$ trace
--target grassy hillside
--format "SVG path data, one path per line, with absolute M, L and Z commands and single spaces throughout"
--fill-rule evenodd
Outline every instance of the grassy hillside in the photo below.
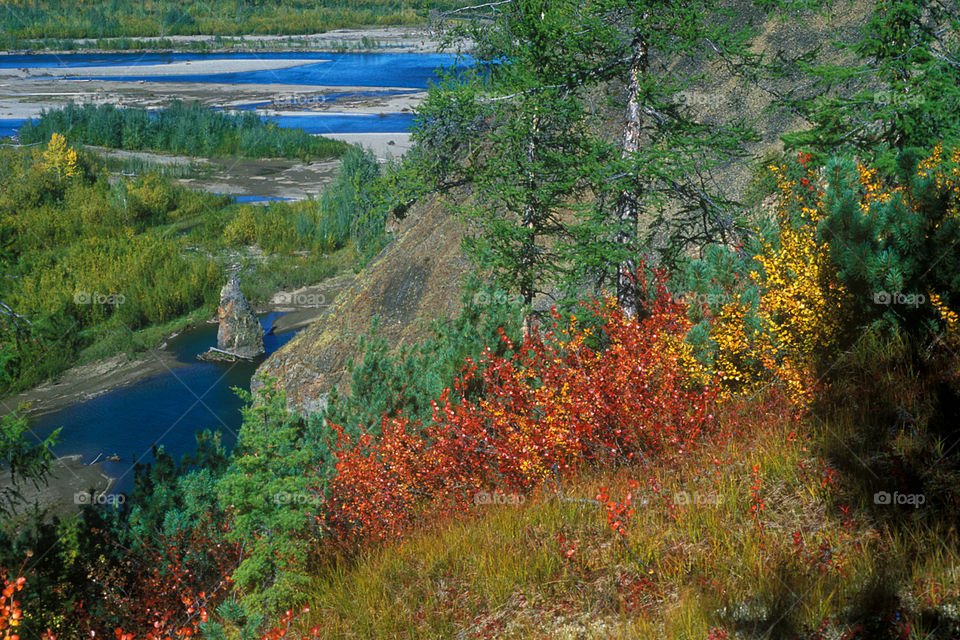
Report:
M 124 510 L 88 509 L 77 518 L 0 535 L 4 587 L 0 618 L 39 636 L 234 640 L 296 638 L 582 638 L 930 640 L 960 638 L 960 429 L 960 87 L 954 82 L 960 12 L 920 0 L 838 4 L 833 15 L 786 3 L 770 16 L 751 3 L 511 0 L 482 5 L 490 13 L 467 33 L 490 70 L 435 84 L 419 109 L 414 147 L 401 162 L 384 166 L 349 153 L 332 197 L 320 199 L 314 219 L 292 205 L 208 219 L 198 233 L 283 249 L 340 228 L 370 262 L 326 315 L 266 361 L 245 406 L 236 447 L 227 455 L 214 434 L 200 434 L 196 454 L 177 462 L 159 450 L 139 474 Z M 751 16 L 764 19 L 751 43 L 740 29 Z M 60 181 L 68 163 L 47 161 L 44 174 Z M 825 33 L 856 46 L 817 49 Z M 0 450 L 9 460 L 27 446 L 15 440 Z M 558 291 L 554 308 L 532 304 Z M 57 200 L 60 223 L 71 218 Z
M 308 611 L 295 628 L 320 627 L 320 637 L 355 638 L 778 638 L 955 638 L 960 632 L 960 561 L 955 554 L 958 540 L 950 509 L 920 511 L 912 506 L 877 505 L 837 464 L 840 460 L 856 465 L 858 421 L 843 407 L 822 407 L 838 414 L 823 422 L 813 415 L 794 423 L 780 403 L 756 398 L 721 418 L 737 435 L 732 439 L 705 442 L 687 454 L 619 470 L 594 470 L 575 480 L 548 484 L 534 495 L 503 494 L 476 505 L 461 520 L 428 527 L 400 543 L 391 543 L 323 569 L 307 592 Z M 633 512 L 625 517 L 623 533 L 611 530 L 604 495 L 620 503 L 631 495 Z

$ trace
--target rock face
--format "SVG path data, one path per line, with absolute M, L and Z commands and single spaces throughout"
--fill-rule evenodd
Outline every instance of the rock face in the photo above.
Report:
M 347 368 L 349 360 L 357 355 L 357 342 L 360 337 L 370 334 L 374 317 L 379 318 L 377 333 L 394 348 L 421 340 L 429 334 L 428 324 L 435 319 L 456 317 L 461 308 L 462 281 L 469 264 L 460 247 L 466 230 L 437 197 L 417 203 L 399 224 L 393 240 L 336 298 L 325 315 L 305 328 L 295 337 L 265 360 L 257 372 L 276 379 L 287 395 L 289 409 L 305 415 L 323 408 L 331 390 L 348 391 L 350 377 Z M 255 377 L 252 386 L 255 392 L 262 383 Z M 461 192 L 452 197 L 464 197 Z
M 254 314 L 252 309 L 242 294 L 237 276 L 234 274 L 222 289 L 218 314 L 219 326 L 217 344 L 218 349 L 241 358 L 252 358 L 265 354 L 263 341 L 264 331 L 259 321 Z

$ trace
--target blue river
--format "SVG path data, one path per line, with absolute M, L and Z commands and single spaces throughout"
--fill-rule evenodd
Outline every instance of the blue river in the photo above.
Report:
M 195 450 L 195 433 L 207 429 L 221 431 L 223 444 L 232 449 L 241 423 L 240 402 L 232 388 L 247 388 L 258 362 L 214 363 L 196 361 L 197 355 L 216 343 L 216 325 L 206 325 L 186 332 L 169 341 L 168 349 L 185 365 L 93 399 L 32 419 L 34 432 L 41 437 L 61 427 L 60 443 L 54 448 L 59 455 L 81 454 L 87 463 L 116 454 L 121 460 L 104 462 L 104 471 L 118 480 L 114 491 L 129 492 L 133 487 L 133 463 L 151 461 L 153 446 L 161 446 L 176 459 Z M 284 52 L 264 54 L 246 53 L 203 54 L 193 53 L 157 53 L 0 55 L 0 68 L 44 68 L 134 66 L 162 64 L 175 61 L 256 58 L 278 58 L 302 60 L 304 64 L 284 69 L 223 74 L 163 76 L 131 75 L 111 80 L 156 82 L 161 92 L 163 82 L 282 84 L 321 86 L 367 87 L 366 94 L 404 93 L 391 88 L 424 89 L 438 77 L 438 69 L 458 70 L 472 62 L 449 55 Z M 358 115 L 320 113 L 262 116 L 284 127 L 302 128 L 311 133 L 401 132 L 410 130 L 414 121 L 413 113 Z M 264 336 L 268 355 L 293 337 L 294 332 Z M 0 137 L 14 135 L 25 120 L 0 119 Z M 348 90 L 325 98 L 329 101 L 356 96 L 362 92 Z M 271 104 L 243 105 L 240 110 L 270 109 Z M 261 196 L 239 196 L 238 201 L 254 202 L 269 199 Z M 273 324 L 273 315 L 260 319 L 266 328 Z
M 233 388 L 249 389 L 250 379 L 260 362 L 215 363 L 198 361 L 195 356 L 216 345 L 217 325 L 204 325 L 185 332 L 169 341 L 168 348 L 186 366 L 173 369 L 82 403 L 31 419 L 32 427 L 37 436 L 44 437 L 57 428 L 62 428 L 59 444 L 54 449 L 58 455 L 81 454 L 87 463 L 113 455 L 120 456 L 120 462 L 104 461 L 104 472 L 117 479 L 114 491 L 129 492 L 133 487 L 133 466 L 136 461 L 151 462 L 154 444 L 178 458 L 195 450 L 196 432 L 208 429 L 221 432 L 223 444 L 229 449 L 235 444 L 241 420 L 239 411 L 242 405 Z M 297 332 L 288 332 L 280 335 L 268 334 L 263 338 L 268 355 L 290 340 Z M 268 330 L 277 315 L 271 314 L 261 318 L 261 324 Z
M 38 68 L 47 69 L 83 67 L 140 66 L 199 60 L 272 59 L 287 59 L 302 61 L 301 65 L 282 69 L 212 74 L 104 76 L 93 75 L 80 78 L 62 78 L 65 83 L 85 79 L 106 79 L 118 81 L 221 83 L 226 84 L 273 84 L 282 85 L 383 87 L 383 90 L 349 91 L 330 94 L 323 101 L 327 103 L 350 97 L 403 94 L 407 92 L 389 87 L 421 90 L 426 88 L 443 74 L 461 71 L 473 62 L 468 58 L 459 58 L 451 54 L 278 52 L 274 53 L 147 53 L 0 55 L 0 68 Z M 291 115 L 264 116 L 282 127 L 301 128 L 312 134 L 379 133 L 395 133 L 409 131 L 415 121 L 412 113 L 358 114 L 316 113 Z M 0 137 L 13 136 L 24 123 L 24 119 L 0 119 Z M 240 105 L 239 110 L 252 110 L 270 108 L 269 102 Z M 286 105 L 295 110 L 297 105 Z
M 472 60 L 447 54 L 367 53 L 279 52 L 275 53 L 131 53 L 83 54 L 0 55 L 0 68 L 41 68 L 48 69 L 81 67 L 140 66 L 199 60 L 284 59 L 303 61 L 302 65 L 280 69 L 214 74 L 193 74 L 156 76 L 146 75 L 110 76 L 109 80 L 160 82 L 184 82 L 242 84 L 287 84 L 291 85 L 425 88 L 437 78 L 440 70 L 456 72 L 472 64 Z M 103 78 L 92 74 L 89 78 Z

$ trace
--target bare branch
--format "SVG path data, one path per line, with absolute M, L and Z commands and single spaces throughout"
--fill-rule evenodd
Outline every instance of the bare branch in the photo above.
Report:
M 486 8 L 490 8 L 505 4 L 509 4 L 513 0 L 500 0 L 498 1 L 490 2 L 477 5 L 467 6 L 441 13 L 442 18 L 455 14 L 467 11 L 475 11 Z

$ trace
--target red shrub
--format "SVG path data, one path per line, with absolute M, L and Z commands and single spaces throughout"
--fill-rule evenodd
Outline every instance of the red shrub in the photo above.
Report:
M 107 566 L 101 571 L 93 569 L 90 577 L 103 586 L 103 596 L 110 610 L 124 612 L 123 627 L 112 631 L 117 640 L 161 640 L 196 637 L 200 624 L 207 621 L 209 615 L 229 592 L 232 584 L 230 578 L 239 561 L 240 550 L 236 545 L 226 542 L 224 536 L 230 523 L 206 520 L 172 535 L 161 536 L 156 546 L 143 548 L 134 553 L 129 551 L 130 563 L 119 571 Z
M 364 436 L 354 443 L 338 425 L 337 476 L 330 482 L 327 525 L 341 542 L 399 536 L 426 515 L 464 510 L 478 490 L 490 487 L 522 492 L 537 488 L 551 475 L 566 476 L 587 465 L 618 464 L 665 452 L 682 454 L 691 442 L 712 429 L 715 391 L 697 384 L 682 362 L 680 345 L 689 327 L 684 307 L 670 299 L 660 278 L 654 284 L 656 295 L 640 320 L 625 316 L 613 302 L 594 302 L 583 307 L 601 323 L 598 332 L 572 321 L 569 329 L 558 329 L 559 315 L 548 332 L 532 331 L 509 357 L 498 357 L 489 348 L 479 363 L 468 362 L 452 393 L 446 391 L 436 404 L 430 424 L 411 424 L 404 417 L 384 420 L 380 439 Z M 478 401 L 469 401 L 464 390 L 481 382 L 484 396 Z M 587 345 L 592 341 L 603 346 L 596 351 Z

